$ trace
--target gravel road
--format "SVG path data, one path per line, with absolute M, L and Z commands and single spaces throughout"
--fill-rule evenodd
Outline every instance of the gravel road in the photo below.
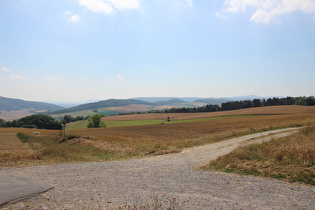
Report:
M 139 196 L 141 201 L 151 201 L 156 194 L 163 200 L 162 196 L 175 198 L 181 203 L 188 202 L 184 204 L 183 209 L 282 209 L 315 209 L 315 187 L 299 184 L 292 184 L 265 178 L 222 173 L 213 171 L 202 171 L 197 168 L 212 160 L 230 152 L 240 145 L 270 140 L 270 139 L 284 136 L 296 131 L 296 129 L 284 129 L 265 132 L 232 139 L 222 142 L 187 149 L 180 153 L 133 160 L 121 161 L 64 164 L 44 166 L 5 169 L 9 172 L 43 181 L 55 187 L 54 189 L 20 203 L 12 204 L 10 208 L 17 209 L 27 205 L 32 206 L 60 209 L 70 208 L 77 209 L 84 209 L 88 207 L 97 208 L 101 206 L 106 209 L 122 206 L 126 203 L 134 204 Z

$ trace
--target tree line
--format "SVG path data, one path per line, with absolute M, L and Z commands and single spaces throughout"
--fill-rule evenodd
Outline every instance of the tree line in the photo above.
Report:
M 62 126 L 61 121 L 59 121 L 49 116 L 41 115 L 32 115 L 20 119 L 18 120 L 9 121 L 5 121 L 2 119 L 0 119 L 0 127 L 17 127 L 28 128 L 47 129 L 58 130 L 62 129 Z
M 224 103 L 222 103 L 221 107 L 221 111 L 234 110 L 247 108 L 258 107 L 267 106 L 288 105 L 297 105 L 310 106 L 314 106 L 315 104 L 315 99 L 312 95 L 308 97 L 293 97 L 279 98 L 275 97 L 266 99 L 243 100 L 244 101 L 231 101 Z
M 266 106 L 287 105 L 295 105 L 310 106 L 314 106 L 315 104 L 315 100 L 314 96 L 311 96 L 307 97 L 292 97 L 280 98 L 276 97 L 265 99 L 242 100 L 240 101 L 232 101 L 221 103 L 221 106 L 217 105 L 213 105 L 209 104 L 204 106 L 198 107 L 189 108 L 187 107 L 178 108 L 174 108 L 159 110 L 152 110 L 144 112 L 140 112 L 122 113 L 120 115 L 136 114 L 151 113 L 188 113 L 209 112 L 224 111 L 242 109 L 249 108 Z
M 86 118 L 82 116 L 73 117 L 70 115 L 64 115 L 66 116 L 60 118 L 60 120 L 55 119 L 52 117 L 44 115 L 33 115 L 22 118 L 18 120 L 8 121 L 6 121 L 2 119 L 0 119 L 0 127 L 14 127 L 31 128 L 44 129 L 61 130 L 62 128 L 62 122 L 67 123 L 74 122 L 87 119 L 89 121 L 88 128 L 99 127 L 105 127 L 105 123 L 100 119 L 104 116 L 99 114 L 95 114 L 92 116 L 86 117 Z

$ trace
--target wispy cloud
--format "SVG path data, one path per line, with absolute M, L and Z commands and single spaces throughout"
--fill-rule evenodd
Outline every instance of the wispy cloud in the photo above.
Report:
M 40 80 L 47 81 L 51 81 L 56 79 L 53 77 L 44 77 Z
M 47 76 L 42 78 L 41 79 L 41 80 L 46 81 L 47 81 L 62 80 L 66 78 L 62 76 L 53 77 L 55 76 Z
M 20 75 L 16 75 L 12 74 L 11 73 L 10 78 L 18 80 L 22 80 L 26 79 L 26 78 Z
M 101 13 L 110 14 L 114 13 L 114 11 L 113 7 L 109 4 L 105 2 L 102 0 L 79 0 L 79 4 L 87 8 L 93 12 Z
M 80 21 L 81 19 L 81 17 L 80 16 L 76 14 L 72 14 L 72 12 L 68 10 L 67 9 L 64 13 L 66 16 L 68 20 L 69 21 L 74 23 Z
M 187 0 L 187 3 L 190 8 L 191 6 L 192 8 L 193 4 L 192 0 Z
M 140 8 L 140 5 L 138 1 L 136 0 L 109 0 L 109 1 L 115 8 L 119 10 L 122 9 L 135 9 Z
M 124 79 L 124 77 L 120 75 L 117 75 L 116 78 L 119 79 Z
M 79 19 L 81 19 L 79 15 L 72 15 L 68 20 L 71 22 L 77 22 L 81 20 Z
M 108 15 L 112 14 L 116 12 L 116 10 L 120 10 L 135 9 L 140 8 L 140 4 L 139 4 L 138 0 L 79 0 L 79 4 L 82 6 L 86 7 L 88 9 L 93 12 L 102 13 L 104 13 Z
M 1 71 L 10 72 L 11 72 L 11 70 L 7 68 L 3 67 L 1 68 L 0 69 Z
M 253 9 L 254 12 L 251 14 L 250 21 L 257 23 L 268 23 L 275 20 L 278 20 L 279 17 L 296 12 L 301 12 L 305 14 L 310 14 L 315 17 L 315 0 L 225 0 L 224 5 L 222 11 L 216 14 L 216 16 L 221 18 L 226 16 L 226 14 L 230 13 L 234 13 L 245 12 L 249 8 Z

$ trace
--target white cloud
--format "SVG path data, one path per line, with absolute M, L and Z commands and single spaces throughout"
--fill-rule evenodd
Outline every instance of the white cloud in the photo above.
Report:
M 12 75 L 14 74 L 10 75 L 10 76 L 12 79 L 21 80 L 26 79 L 26 78 L 20 75 Z
M 245 12 L 249 8 L 254 9 L 250 19 L 252 22 L 259 23 L 268 23 L 284 15 L 296 12 L 301 12 L 305 14 L 315 14 L 315 0 L 225 0 L 224 4 L 224 8 L 221 13 L 217 13 L 216 17 L 224 17 L 228 13 L 234 13 Z
M 1 71 L 10 72 L 11 72 L 11 70 L 7 68 L 3 67 L 0 69 Z
M 110 3 L 117 9 L 136 9 L 140 7 L 140 5 L 138 1 L 136 0 L 109 0 Z
M 112 6 L 102 0 L 79 0 L 79 3 L 80 5 L 85 7 L 94 12 L 101 13 L 110 14 L 114 13 L 114 10 Z
M 79 3 L 80 5 L 85 7 L 93 12 L 102 13 L 104 13 L 108 15 L 115 13 L 115 10 L 120 10 L 135 9 L 140 8 L 140 4 L 139 4 L 138 0 L 79 0 Z
M 79 19 L 81 19 L 79 15 L 72 15 L 68 20 L 71 22 L 77 22 L 81 20 Z
M 119 79 L 124 79 L 124 77 L 120 75 L 117 75 L 116 78 Z

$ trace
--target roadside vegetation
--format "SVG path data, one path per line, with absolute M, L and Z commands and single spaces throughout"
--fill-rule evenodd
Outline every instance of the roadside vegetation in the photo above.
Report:
M 214 169 L 226 172 L 230 172 L 248 175 L 255 175 L 282 179 L 291 182 L 300 182 L 308 184 L 315 185 L 315 123 L 299 130 L 299 133 L 286 137 L 259 144 L 255 144 L 239 148 L 230 153 L 215 160 L 209 163 L 204 169 Z

